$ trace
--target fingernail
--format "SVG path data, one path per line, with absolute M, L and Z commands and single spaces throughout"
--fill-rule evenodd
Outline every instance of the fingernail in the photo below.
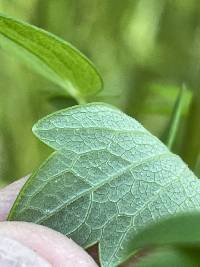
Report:
M 28 267 L 53 267 L 48 262 L 32 250 L 14 239 L 12 239 L 7 236 L 0 235 L 0 266 L 7 267 L 21 267 L 19 266 Z

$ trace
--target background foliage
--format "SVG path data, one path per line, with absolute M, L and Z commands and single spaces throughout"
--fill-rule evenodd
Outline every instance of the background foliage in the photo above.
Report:
M 172 150 L 180 155 L 196 173 L 200 175 L 200 88 L 200 6 L 198 0 L 129 0 L 121 1 L 111 0 L 107 1 L 93 0 L 50 0 L 46 1 L 34 0 L 0 0 L 0 12 L 8 14 L 43 28 L 57 35 L 70 42 L 90 58 L 97 67 L 103 77 L 105 85 L 104 90 L 90 101 L 104 101 L 115 105 L 144 124 L 152 133 L 163 139 L 172 113 L 179 90 L 183 84 L 188 88 L 181 114 L 181 121 Z M 31 172 L 51 151 L 35 138 L 31 131 L 32 126 L 38 119 L 55 110 L 75 104 L 74 100 L 63 96 L 62 91 L 52 83 L 36 74 L 14 57 L 0 50 L 0 186 Z

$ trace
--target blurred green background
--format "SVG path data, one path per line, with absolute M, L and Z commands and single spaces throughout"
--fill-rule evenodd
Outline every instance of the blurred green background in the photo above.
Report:
M 43 28 L 69 41 L 91 59 L 97 67 L 105 81 L 104 90 L 97 96 L 92 98 L 91 101 L 104 101 L 115 105 L 144 124 L 152 133 L 162 138 L 167 127 L 180 88 L 184 84 L 188 89 L 185 99 L 181 120 L 175 143 L 172 150 L 181 156 L 196 173 L 200 175 L 200 5 L 198 0 L 112 0 L 106 1 L 96 0 L 0 0 L 0 12 L 5 13 Z M 74 100 L 63 97 L 60 88 L 36 74 L 13 56 L 6 53 L 0 49 L 0 187 L 33 171 L 49 154 L 51 150 L 37 140 L 31 132 L 32 125 L 40 118 L 53 111 L 76 104 Z

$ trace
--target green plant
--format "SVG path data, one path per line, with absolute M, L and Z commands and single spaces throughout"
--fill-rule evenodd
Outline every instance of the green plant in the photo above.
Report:
M 6 50 L 13 51 L 41 73 L 58 84 L 79 103 L 84 105 L 71 107 L 52 114 L 42 119 L 33 127 L 33 131 L 38 138 L 56 151 L 31 176 L 21 191 L 9 215 L 8 220 L 20 220 L 43 224 L 71 237 L 78 243 L 86 248 L 91 246 L 98 242 L 100 261 L 103 267 L 112 267 L 122 263 L 142 248 L 169 245 L 173 247 L 197 245 L 200 239 L 196 235 L 192 235 L 188 224 L 184 225 L 184 231 L 189 234 L 190 239 L 183 236 L 181 232 L 174 236 L 182 221 L 189 222 L 193 225 L 198 221 L 200 201 L 200 184 L 197 178 L 188 168 L 184 162 L 135 120 L 113 107 L 103 103 L 96 103 L 82 104 L 89 101 L 91 95 L 96 94 L 102 87 L 102 80 L 92 64 L 79 52 L 67 43 L 44 31 L 1 14 L 0 19 L 0 43 Z M 170 148 L 174 141 L 182 108 L 184 90 L 182 89 L 177 99 L 171 121 L 167 131 L 166 143 Z M 178 261 L 180 253 L 175 248 L 163 252 L 168 256 L 172 254 L 172 261 Z M 188 250 L 180 252 L 190 260 L 188 264 L 192 265 L 195 260 L 192 254 Z M 165 229 L 172 224 L 172 234 L 166 237 L 162 233 L 161 229 Z M 156 260 L 160 262 L 161 257 L 156 254 Z
M 102 87 L 102 82 L 101 78 L 92 64 L 88 59 L 73 47 L 73 46 L 59 38 L 45 31 L 25 23 L 23 23 L 14 19 L 0 14 L 0 41 L 1 47 L 7 51 L 15 53 L 29 65 L 41 74 L 59 85 L 65 90 L 65 93 L 70 95 L 76 99 L 80 103 L 85 102 L 88 96 L 98 92 Z

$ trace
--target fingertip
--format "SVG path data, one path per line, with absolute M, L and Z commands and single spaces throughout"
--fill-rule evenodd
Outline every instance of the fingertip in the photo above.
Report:
M 0 266 L 9 267 L 19 266 L 28 267 L 32 266 L 33 267 L 52 267 L 52 265 L 44 259 L 41 257 L 31 249 L 14 239 L 3 235 L 0 235 Z
M 76 243 L 70 239 L 57 232 L 46 227 L 29 223 L 21 222 L 0 222 L 0 235 L 5 235 L 10 238 L 13 238 L 27 247 L 31 249 L 41 257 L 55 267 L 71 267 L 69 266 L 78 267 L 97 267 L 97 265 L 91 257 L 80 247 Z

